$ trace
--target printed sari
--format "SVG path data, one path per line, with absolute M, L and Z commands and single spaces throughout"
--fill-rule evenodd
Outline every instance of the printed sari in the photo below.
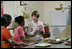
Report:
M 12 38 L 8 29 L 4 27 L 1 27 L 1 48 L 12 48 L 12 46 L 10 42 L 12 42 Z

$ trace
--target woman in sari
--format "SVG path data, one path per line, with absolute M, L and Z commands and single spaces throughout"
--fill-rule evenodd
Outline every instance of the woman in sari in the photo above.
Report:
M 12 45 L 13 41 L 11 35 L 9 31 L 6 27 L 10 25 L 11 21 L 11 16 L 7 14 L 4 14 L 1 18 L 1 48 L 12 48 Z

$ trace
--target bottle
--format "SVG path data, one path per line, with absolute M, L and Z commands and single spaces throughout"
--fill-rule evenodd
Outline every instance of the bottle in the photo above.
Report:
M 49 29 L 48 25 L 44 24 L 44 28 L 45 32 L 43 35 L 44 38 L 49 37 L 50 37 Z

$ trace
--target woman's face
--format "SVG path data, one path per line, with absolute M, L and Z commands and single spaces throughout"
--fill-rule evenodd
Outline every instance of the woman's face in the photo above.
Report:
M 36 22 L 38 20 L 36 16 L 34 15 L 33 14 L 32 19 Z

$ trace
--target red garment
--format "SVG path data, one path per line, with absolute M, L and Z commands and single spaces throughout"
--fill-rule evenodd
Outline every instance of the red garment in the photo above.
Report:
M 9 30 L 6 28 L 1 27 L 1 42 L 6 41 L 7 41 L 12 38 L 11 37 Z M 4 42 L 6 43 L 1 44 L 1 48 L 11 48 L 12 47 L 10 43 Z

